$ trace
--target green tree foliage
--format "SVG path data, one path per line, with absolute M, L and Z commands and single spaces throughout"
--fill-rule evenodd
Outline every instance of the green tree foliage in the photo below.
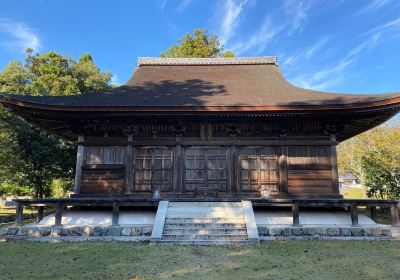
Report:
M 338 161 L 340 173 L 349 172 L 353 173 L 364 185 L 368 187 L 368 196 L 382 199 L 391 198 L 396 199 L 400 198 L 400 127 L 398 122 L 394 119 L 387 123 L 362 134 L 352 138 L 342 143 L 338 147 Z
M 192 35 L 187 33 L 179 40 L 180 44 L 171 46 L 168 50 L 160 54 L 160 57 L 171 58 L 205 58 L 228 57 L 235 57 L 235 55 L 230 51 L 223 52 L 224 48 L 220 42 L 217 36 L 213 34 L 208 32 L 207 29 L 203 30 L 199 29 L 195 29 Z
M 52 188 L 61 186 L 66 189 L 70 189 L 72 185 L 75 157 L 75 149 L 73 143 L 58 138 L 32 126 L 19 117 L 8 112 L 0 106 L 0 193 L 23 194 L 28 193 L 37 197 L 51 196 Z M 47 96 L 80 94 L 110 88 L 111 73 L 100 71 L 89 54 L 85 54 L 77 61 L 68 56 L 61 55 L 55 52 L 50 52 L 43 55 L 37 54 L 33 55 L 32 50 L 28 49 L 24 65 L 15 61 L 11 62 L 0 74 L 0 93 L 30 95 L 38 95 Z

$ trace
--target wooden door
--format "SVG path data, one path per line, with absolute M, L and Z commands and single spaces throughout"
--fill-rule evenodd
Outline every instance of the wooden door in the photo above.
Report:
M 201 193 L 209 193 L 226 191 L 227 187 L 227 149 L 219 147 L 190 147 L 185 149 L 184 166 L 184 185 L 185 191 Z
M 273 192 L 278 190 L 278 160 L 276 148 L 272 147 L 244 147 L 239 152 L 239 169 L 240 185 L 241 191 L 257 191 L 264 190 L 273 191 Z
M 135 166 L 134 164 L 135 171 L 134 175 L 135 179 L 135 190 L 142 191 L 158 190 L 163 191 L 168 191 L 172 189 L 172 149 L 167 147 L 141 147 L 135 149 Z

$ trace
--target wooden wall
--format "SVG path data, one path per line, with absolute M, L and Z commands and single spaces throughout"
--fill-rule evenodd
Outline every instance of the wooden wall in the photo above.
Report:
M 331 152 L 330 146 L 288 146 L 287 167 L 287 181 L 289 194 L 300 195 L 314 195 L 329 194 L 333 193 L 332 175 Z
M 171 194 L 188 195 L 197 195 L 202 193 L 213 192 L 224 193 L 228 196 L 255 197 L 260 196 L 260 190 L 266 190 L 272 194 L 282 197 L 289 196 L 317 196 L 332 195 L 336 193 L 334 186 L 334 173 L 332 145 L 276 145 L 240 146 L 232 145 L 210 146 L 203 145 L 171 146 L 136 146 L 132 145 L 120 146 L 95 146 L 85 145 L 81 179 L 80 194 L 92 194 L 121 195 L 125 193 L 148 193 L 155 189 Z M 127 163 L 127 149 L 131 149 L 131 162 Z

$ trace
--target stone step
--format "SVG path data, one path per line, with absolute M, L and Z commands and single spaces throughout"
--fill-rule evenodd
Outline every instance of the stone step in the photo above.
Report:
M 181 234 L 185 235 L 192 234 L 229 234 L 233 235 L 242 234 L 246 235 L 248 233 L 247 232 L 246 228 L 235 229 L 229 228 L 164 228 L 163 233 L 164 234 Z
M 226 245 L 246 245 L 257 244 L 261 241 L 257 240 L 156 240 L 158 241 L 153 241 L 151 242 L 157 244 L 170 245 L 179 245 L 198 246 L 205 246 Z
M 165 220 L 165 224 L 184 223 L 207 223 L 205 224 L 221 223 L 244 224 L 245 222 L 244 218 L 243 217 L 231 218 L 220 218 L 200 217 L 189 218 L 181 217 L 176 217 L 174 218 L 166 218 Z
M 188 208 L 199 207 L 229 207 L 240 208 L 242 207 L 242 203 L 240 202 L 169 202 L 168 208 L 180 208 L 184 207 Z
M 223 214 L 219 214 L 201 215 L 195 214 L 191 215 L 186 213 L 187 214 L 183 213 L 179 214 L 167 214 L 166 218 L 224 218 L 229 219 L 244 218 L 241 216 L 227 216 Z
M 189 223 L 184 223 L 178 222 L 180 223 L 166 223 L 164 226 L 165 229 L 174 228 L 209 228 L 211 229 L 216 228 L 216 229 L 220 228 L 224 228 L 237 229 L 246 228 L 246 224 L 244 223 L 226 223 L 222 222 L 216 223 L 193 223 L 187 222 Z
M 176 241 L 185 240 L 247 240 L 248 238 L 247 234 L 163 234 L 162 236 L 162 240 L 178 240 Z
M 222 213 L 226 215 L 236 216 L 239 215 L 243 215 L 243 209 L 239 208 L 221 207 L 209 207 L 199 208 L 195 207 L 191 208 L 182 207 L 180 208 L 168 208 L 168 214 L 175 213 L 199 213 L 200 215 L 204 214 L 215 213 Z

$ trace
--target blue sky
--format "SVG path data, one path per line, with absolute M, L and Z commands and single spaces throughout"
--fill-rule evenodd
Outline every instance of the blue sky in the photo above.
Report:
M 295 85 L 308 88 L 335 92 L 366 93 L 400 92 L 400 1 L 396 0 L 263 0 L 178 0 L 114 1 L 91 0 L 87 1 L 71 0 L 2 0 L 0 12 L 0 68 L 4 68 L 9 61 L 24 59 L 24 48 L 31 47 L 42 53 L 52 50 L 77 57 L 88 51 L 102 70 L 110 70 L 114 75 L 114 82 L 123 83 L 127 81 L 136 65 L 138 56 L 157 56 L 180 38 L 186 32 L 191 32 L 196 28 L 206 28 L 219 36 L 226 49 L 232 50 L 237 56 L 251 56 L 276 55 L 285 78 Z

